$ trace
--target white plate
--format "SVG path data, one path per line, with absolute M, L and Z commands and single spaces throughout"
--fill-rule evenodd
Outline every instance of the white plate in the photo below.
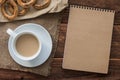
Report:
M 13 54 L 11 53 L 15 53 L 14 52 L 11 47 L 12 43 L 11 43 L 13 38 L 11 37 L 9 38 L 8 47 L 10 54 L 14 61 L 19 64 L 25 67 L 35 67 L 40 65 L 44 63 L 49 57 L 51 53 L 52 49 L 52 40 L 50 35 L 47 30 L 40 25 L 31 23 L 26 23 L 28 24 L 24 24 L 15 29 L 14 32 L 17 33 L 27 30 L 29 30 L 35 32 L 40 39 L 41 39 L 42 43 L 42 48 L 39 56 L 36 58 L 30 61 L 22 61 Z

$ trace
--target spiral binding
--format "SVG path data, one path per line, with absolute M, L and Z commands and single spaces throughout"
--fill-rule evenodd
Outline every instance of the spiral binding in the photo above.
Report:
M 70 5 L 70 7 L 78 8 L 85 9 L 93 10 L 106 12 L 114 12 L 112 13 L 116 12 L 114 10 L 106 9 L 96 8 L 84 6 L 76 5 Z

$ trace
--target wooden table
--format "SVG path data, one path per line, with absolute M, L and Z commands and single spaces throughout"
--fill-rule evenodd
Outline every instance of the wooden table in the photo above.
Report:
M 28 73 L 17 71 L 8 70 L 0 69 L 0 80 L 120 80 L 120 0 L 69 0 L 69 4 L 78 4 L 87 6 L 103 8 L 108 9 L 114 9 L 116 11 L 114 25 L 112 41 L 111 50 L 110 62 L 109 69 L 109 73 L 107 75 L 94 73 L 84 72 L 79 71 L 63 70 L 62 67 L 62 61 L 64 50 L 65 37 L 66 35 L 67 25 L 69 12 L 69 8 L 67 8 L 61 12 L 62 18 L 62 20 L 60 26 L 60 32 L 57 50 L 55 56 L 53 60 L 52 65 L 51 75 L 47 77 L 45 77 L 38 75 L 30 73 Z

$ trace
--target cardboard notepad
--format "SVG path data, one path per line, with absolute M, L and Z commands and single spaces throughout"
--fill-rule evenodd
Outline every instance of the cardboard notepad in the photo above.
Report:
M 66 38 L 64 55 L 63 62 L 63 67 L 64 69 L 68 69 L 84 71 L 100 73 L 107 73 L 108 71 L 109 59 L 110 55 L 110 51 L 112 34 L 114 18 L 114 13 L 116 13 L 112 10 L 107 10 L 103 9 L 95 8 L 80 6 L 73 5 L 69 7 L 71 8 L 70 9 L 69 18 L 67 32 Z

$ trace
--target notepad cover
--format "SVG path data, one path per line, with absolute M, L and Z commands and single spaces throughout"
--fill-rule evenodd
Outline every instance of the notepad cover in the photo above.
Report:
M 111 42 L 113 26 L 114 18 L 114 11 L 110 10 L 108 10 L 96 8 L 87 7 L 79 6 L 72 5 L 71 7 L 70 5 L 70 9 L 68 25 L 66 37 L 64 54 L 63 63 L 62 65 L 64 69 L 68 69 L 75 70 L 92 72 L 101 73 L 108 73 L 109 60 L 110 54 Z

